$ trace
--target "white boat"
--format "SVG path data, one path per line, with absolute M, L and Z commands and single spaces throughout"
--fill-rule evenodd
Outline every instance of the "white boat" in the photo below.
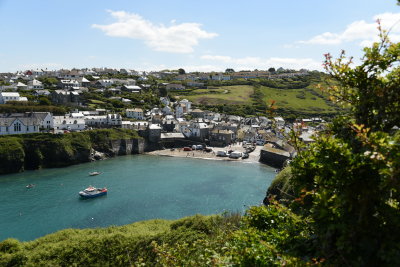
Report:
M 89 188 L 84 189 L 84 190 L 79 192 L 79 195 L 83 198 L 93 198 L 101 196 L 106 195 L 108 191 L 107 188 L 96 188 L 92 186 L 87 187 Z
M 95 172 L 90 172 L 89 175 L 92 176 L 98 175 L 102 173 L 101 172 L 93 171 Z

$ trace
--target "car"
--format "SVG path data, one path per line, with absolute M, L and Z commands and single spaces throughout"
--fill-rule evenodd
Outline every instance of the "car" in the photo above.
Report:
M 242 154 L 242 159 L 246 159 L 249 158 L 249 154 L 245 152 Z
M 229 154 L 225 151 L 217 151 L 217 152 L 216 156 L 223 157 L 227 157 Z
M 192 151 L 192 148 L 190 147 L 185 147 L 184 146 L 183 151 Z
M 203 145 L 196 145 L 196 150 L 203 150 Z
M 236 151 L 234 151 L 229 154 L 229 158 L 237 159 L 241 157 L 242 157 L 242 152 Z

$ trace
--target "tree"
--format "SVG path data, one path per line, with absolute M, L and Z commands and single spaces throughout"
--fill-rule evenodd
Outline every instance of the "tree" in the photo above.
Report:
M 268 69 L 268 72 L 273 73 L 277 72 L 276 71 L 275 68 L 272 67 Z
M 234 73 L 235 72 L 234 69 L 230 68 L 227 68 L 225 71 L 225 73 Z
M 346 105 L 350 111 L 349 115 L 336 119 L 327 132 L 321 134 L 310 148 L 301 152 L 291 165 L 293 175 L 291 182 L 296 193 L 292 206 L 310 222 L 314 236 L 315 252 L 319 257 L 327 259 L 330 264 L 335 265 L 342 264 L 360 266 L 366 265 L 375 266 L 396 266 L 400 264 L 400 234 L 398 230 L 400 225 L 400 132 L 392 132 L 393 125 L 400 125 L 400 66 L 400 44 L 390 42 L 386 32 L 379 27 L 381 41 L 364 50 L 364 56 L 360 65 L 352 68 L 352 58 L 347 58 L 343 51 L 337 60 L 333 60 L 331 54 L 326 54 L 325 67 L 327 71 L 338 83 L 328 88 L 333 100 Z
M 182 75 L 186 73 L 184 69 L 180 68 L 178 70 L 179 75 Z

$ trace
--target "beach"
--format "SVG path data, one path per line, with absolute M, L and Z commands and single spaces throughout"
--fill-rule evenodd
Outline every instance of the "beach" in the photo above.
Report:
M 205 159 L 212 160 L 216 160 L 235 161 L 253 163 L 259 163 L 260 153 L 262 146 L 256 146 L 254 151 L 249 154 L 249 158 L 245 159 L 240 158 L 238 159 L 234 159 L 227 157 L 222 157 L 216 156 L 217 151 L 227 151 L 232 150 L 234 151 L 245 152 L 245 148 L 242 145 L 236 144 L 224 147 L 208 147 L 212 149 L 212 152 L 205 152 L 204 150 L 200 150 L 184 151 L 183 148 L 168 149 L 158 150 L 145 153 L 151 155 L 166 156 L 175 157 Z

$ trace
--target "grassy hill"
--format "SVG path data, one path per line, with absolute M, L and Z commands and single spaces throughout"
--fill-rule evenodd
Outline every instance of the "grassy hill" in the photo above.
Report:
M 235 85 L 223 86 L 210 86 L 206 89 L 191 89 L 180 92 L 174 92 L 176 97 L 188 99 L 198 106 L 202 106 L 209 109 L 213 107 L 219 111 L 226 111 L 220 106 L 233 105 L 237 105 L 236 110 L 241 112 L 247 110 L 247 113 L 237 115 L 255 115 L 251 113 L 259 112 L 264 113 L 268 105 L 275 100 L 276 114 L 297 114 L 313 116 L 318 115 L 330 115 L 337 114 L 341 109 L 330 101 L 327 94 L 323 92 L 318 88 L 318 84 L 322 84 L 323 87 L 328 85 L 321 75 L 310 75 L 310 77 L 302 77 L 297 79 L 273 80 L 264 80 L 256 79 L 248 81 L 249 85 Z M 253 108 L 242 108 L 245 106 Z

